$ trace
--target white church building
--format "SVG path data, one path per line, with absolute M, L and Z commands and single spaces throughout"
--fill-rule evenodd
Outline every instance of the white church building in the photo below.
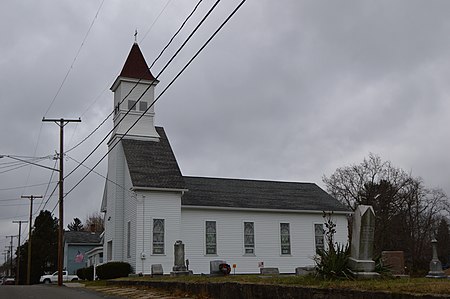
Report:
M 105 227 L 103 253 L 104 261 L 122 261 L 130 263 L 136 273 L 150 274 L 152 264 L 161 264 L 165 273 L 170 273 L 174 264 L 174 243 L 180 239 L 185 245 L 185 256 L 189 261 L 189 268 L 194 274 L 209 273 L 211 260 L 224 260 L 231 265 L 236 265 L 235 273 L 259 273 L 261 266 L 278 268 L 281 273 L 294 273 L 296 267 L 312 265 L 316 249 L 324 247 L 323 211 L 333 212 L 333 219 L 336 224 L 335 240 L 340 243 L 347 243 L 347 215 L 351 212 L 314 183 L 287 182 L 183 176 L 164 129 L 154 125 L 154 106 L 145 112 L 154 100 L 154 89 L 157 83 L 149 69 L 139 46 L 135 42 L 120 74 L 111 87 L 114 97 L 114 131 L 109 143 L 108 169 L 101 209 L 105 216 Z M 144 112 L 142 119 L 132 126 Z

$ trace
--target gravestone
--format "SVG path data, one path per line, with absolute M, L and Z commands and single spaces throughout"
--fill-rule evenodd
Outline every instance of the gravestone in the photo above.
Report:
M 374 278 L 379 276 L 379 273 L 374 272 L 375 266 L 373 259 L 374 232 L 375 230 L 375 214 L 372 206 L 366 205 L 359 205 L 356 209 L 354 213 L 352 236 L 351 247 L 351 251 L 348 265 L 350 269 L 357 278 Z
M 433 256 L 430 265 L 430 270 L 427 275 L 426 277 L 429 278 L 447 278 L 447 275 L 443 272 L 442 265 L 439 259 L 438 260 L 437 247 L 437 240 L 433 238 L 432 243 Z
M 163 275 L 163 268 L 161 264 L 152 264 L 151 267 L 151 274 L 152 276 L 157 275 Z
M 174 245 L 174 265 L 172 269 L 173 271 L 169 274 L 172 276 L 180 276 L 192 274 L 192 271 L 187 270 L 187 268 L 185 264 L 185 247 L 181 240 L 177 240 Z
M 278 275 L 279 273 L 279 269 L 275 267 L 264 267 L 260 268 L 260 274 L 265 275 Z
M 397 276 L 404 276 L 405 274 L 404 252 L 402 251 L 382 251 L 382 255 L 381 255 L 383 266 L 388 267 L 392 275 Z
M 221 264 L 226 264 L 226 261 L 222 260 L 214 260 L 210 261 L 210 274 L 217 275 L 222 275 L 222 271 L 221 273 L 219 266 Z
M 301 276 L 308 275 L 314 273 L 315 269 L 315 267 L 313 266 L 305 266 L 303 267 L 296 267 L 295 269 L 295 273 L 297 276 Z

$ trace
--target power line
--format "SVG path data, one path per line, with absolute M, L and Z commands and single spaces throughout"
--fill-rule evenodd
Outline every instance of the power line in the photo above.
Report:
M 30 185 L 24 186 L 20 186 L 5 188 L 0 188 L 0 191 L 4 191 L 20 189 L 26 188 L 33 187 L 41 186 L 49 184 L 48 182 L 46 183 L 42 183 Z M 49 183 L 54 183 L 58 181 L 52 181 Z
M 96 13 L 89 27 L 75 56 L 66 74 L 50 104 L 45 113 L 44 112 L 44 117 L 46 116 L 55 101 L 67 79 L 80 53 L 95 22 L 97 18 L 101 8 L 102 7 L 105 0 L 103 0 L 98 8 Z
M 192 11 L 182 23 L 178 30 L 174 33 L 169 41 L 165 46 L 157 57 L 153 61 L 149 69 L 156 63 L 165 51 L 172 43 L 175 38 L 179 33 L 191 17 L 198 7 L 202 0 L 200 0 L 196 5 Z M 107 117 L 90 133 L 78 143 L 74 146 L 67 150 L 66 153 L 70 152 L 79 146 L 83 143 L 95 133 L 112 115 L 114 112 L 114 108 Z M 134 85 L 128 93 L 119 103 L 120 106 L 138 85 L 142 79 L 141 77 Z M 109 135 L 115 128 L 115 127 L 107 134 Z M 154 79 L 151 84 L 152 84 L 156 81 Z M 167 6 L 171 0 L 169 0 L 166 6 Z M 106 88 L 101 92 L 103 93 L 107 88 Z M 119 123 L 122 121 L 120 119 Z M 101 143 L 104 141 L 102 139 Z M 161 11 L 160 15 L 163 12 Z M 101 96 L 99 95 L 98 99 Z M 146 37 L 144 37 L 141 41 Z M 130 110 L 134 107 L 133 106 Z
M 182 29 L 187 22 L 197 9 L 200 4 L 203 0 L 199 0 L 197 4 L 196 4 L 194 8 L 179 28 L 171 38 L 168 44 L 164 47 L 160 53 L 150 66 L 149 68 L 152 68 L 157 60 L 159 59 L 172 42 L 174 39 Z M 144 37 L 145 39 L 145 36 Z
M 54 195 L 54 194 L 56 191 L 59 185 L 60 184 L 56 184 L 55 187 L 47 198 L 47 200 L 45 202 L 44 207 L 43 205 L 42 209 L 37 210 L 34 214 L 35 216 L 39 211 L 40 210 L 44 210 L 49 201 Z M 59 202 L 55 203 L 58 204 L 58 203 Z M 52 211 L 53 213 L 53 210 Z
M 109 153 L 126 135 L 146 113 L 160 98 L 167 90 L 178 78 L 194 60 L 204 49 L 209 43 L 217 34 L 224 26 L 234 15 L 247 0 L 242 0 L 230 14 L 222 23 L 210 37 L 195 54 L 181 70 L 172 80 L 161 93 L 144 112 L 128 129 L 119 139 L 118 141 L 114 143 L 108 151 L 91 169 L 95 169 L 100 163 Z M 72 192 L 91 172 L 90 171 L 82 177 L 66 194 L 65 197 Z M 146 91 L 145 91 L 137 101 L 144 95 Z
M 159 77 L 167 68 L 181 51 L 187 43 L 216 7 L 220 0 L 217 0 L 211 7 L 202 19 L 193 30 L 174 54 L 172 56 L 162 69 L 144 91 L 141 95 L 135 102 L 126 112 L 122 118 L 118 120 L 118 121 L 108 133 L 100 142 L 80 163 L 84 163 L 101 145 L 108 137 L 119 125 L 125 118 L 134 108 L 142 97 L 150 88 L 153 84 Z M 133 87 L 119 104 L 120 105 L 131 93 L 133 89 L 137 86 L 141 79 L 133 86 Z M 154 102 L 140 115 L 139 119 L 153 106 Z M 65 178 L 69 176 L 81 166 L 79 165 L 72 170 L 72 171 L 67 174 Z
M 96 171 L 92 168 L 89 167 L 74 159 L 73 157 L 67 156 L 70 159 L 76 163 L 86 168 L 96 174 L 108 181 L 124 190 L 124 191 L 132 193 L 132 192 L 116 182 L 103 175 Z
M 149 28 L 144 35 L 140 42 L 142 42 L 146 37 L 151 30 L 162 14 L 172 0 L 168 0 L 163 8 L 155 19 L 153 23 L 151 24 Z
M 44 193 L 44 198 L 46 198 L 47 193 L 49 189 L 51 182 L 52 184 L 52 179 L 55 172 L 54 170 L 53 170 L 50 176 L 49 183 L 48 181 L 46 189 Z M 37 210 L 38 212 L 41 209 L 42 201 Z M 57 162 L 57 160 L 55 160 L 55 163 L 53 168 L 56 168 Z M 56 184 L 55 189 L 53 191 L 51 195 L 53 195 L 53 193 L 56 189 L 58 186 L 58 184 Z M 51 196 L 50 196 L 46 202 L 47 203 Z M 44 207 L 42 208 L 45 208 L 45 204 Z

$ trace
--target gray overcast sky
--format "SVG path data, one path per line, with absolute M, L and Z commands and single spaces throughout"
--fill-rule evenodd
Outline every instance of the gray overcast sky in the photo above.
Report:
M 332 174 L 337 167 L 359 162 L 371 152 L 422 178 L 428 187 L 440 187 L 450 195 L 450 137 L 450 83 L 450 1 L 363 1 L 249 0 L 156 105 L 156 124 L 165 127 L 183 174 L 191 175 L 315 182 L 323 187 L 322 176 Z M 69 149 L 91 132 L 113 109 L 113 95 L 108 89 L 119 73 L 134 41 L 134 30 L 138 28 L 138 43 L 149 65 L 194 6 L 197 0 L 172 0 L 155 23 L 156 18 L 167 2 L 151 0 L 105 1 L 78 55 L 78 51 L 102 1 L 3 0 L 0 4 L 0 125 L 0 155 L 51 156 L 58 149 L 59 129 L 54 123 L 42 123 L 42 118 L 82 118 L 82 123 L 66 125 L 65 148 Z M 26 167 L 11 171 L 7 167 L 12 160 L 3 157 L 0 165 L 0 246 L 7 245 L 6 235 L 16 234 L 19 227 L 11 221 L 27 219 L 30 203 L 20 195 L 50 195 L 58 176 L 45 169 Z M 89 213 L 99 211 L 105 179 L 96 174 L 92 174 L 68 195 L 65 202 L 65 224 L 77 217 L 84 220 Z M 239 1 L 222 1 L 194 39 L 161 77 L 156 93 L 160 92 Z M 77 165 L 72 159 L 80 161 L 99 143 L 113 125 L 111 119 L 92 137 L 67 155 L 66 174 Z M 155 76 L 213 1 L 204 0 L 194 18 L 152 71 Z M 81 168 L 65 180 L 65 191 L 75 185 L 87 169 Z M 107 151 L 103 144 L 85 164 L 92 167 Z M 56 196 L 49 199 L 46 209 L 53 209 L 58 201 Z M 102 175 L 106 175 L 106 164 L 102 163 L 96 170 Z M 55 161 L 47 159 L 40 163 L 53 168 Z M 57 96 L 58 89 L 72 64 L 71 71 Z M 34 214 L 38 213 L 41 200 L 36 200 Z

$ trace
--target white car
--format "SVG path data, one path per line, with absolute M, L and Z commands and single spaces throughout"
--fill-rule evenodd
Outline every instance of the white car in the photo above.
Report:
M 54 282 L 58 282 L 58 273 L 57 271 L 52 274 L 48 275 L 44 275 L 40 277 L 40 282 L 46 284 Z M 67 271 L 63 271 L 63 281 L 75 281 L 79 280 L 79 277 L 76 275 L 69 275 Z

